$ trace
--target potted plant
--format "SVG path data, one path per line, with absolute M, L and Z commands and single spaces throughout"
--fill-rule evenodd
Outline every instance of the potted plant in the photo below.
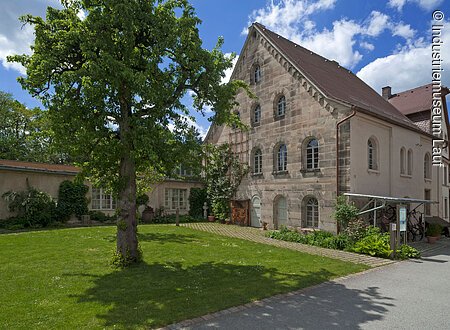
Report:
M 215 222 L 215 216 L 211 214 L 207 217 L 208 222 Z
M 437 241 L 440 236 L 442 232 L 442 226 L 438 224 L 429 224 L 426 231 L 426 235 L 427 237 L 428 243 L 433 244 Z

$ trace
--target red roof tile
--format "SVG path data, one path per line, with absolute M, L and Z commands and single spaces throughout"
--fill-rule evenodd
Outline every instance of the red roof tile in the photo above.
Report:
M 432 83 L 422 86 L 395 94 L 390 98 L 389 97 L 389 102 L 405 115 L 407 115 L 423 111 L 430 110 L 432 106 Z M 444 97 L 448 92 L 447 88 L 443 87 L 442 89 L 442 93 Z
M 80 172 L 80 168 L 70 165 L 51 164 L 30 162 L 0 159 L 0 169 L 8 169 L 21 170 L 42 172 L 65 173 L 76 174 Z
M 410 128 L 417 131 L 420 130 L 409 119 L 364 82 L 349 70 L 341 66 L 336 61 L 331 61 L 307 49 L 302 47 L 279 35 L 269 30 L 259 23 L 254 23 L 254 27 L 265 37 L 296 67 L 323 93 L 328 97 L 354 106 L 360 108 L 368 113 Z

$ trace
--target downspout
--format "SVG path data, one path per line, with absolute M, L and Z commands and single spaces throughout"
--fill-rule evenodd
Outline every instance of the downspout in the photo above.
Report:
M 339 176 L 339 169 L 340 171 L 339 164 L 339 131 L 340 125 L 351 118 L 356 115 L 356 111 L 355 111 L 353 106 L 352 105 L 353 112 L 348 116 L 337 122 L 336 127 L 336 198 L 338 197 L 340 192 L 339 189 L 339 183 L 340 185 Z M 338 234 L 340 230 L 339 226 L 339 223 L 337 223 L 337 230 Z

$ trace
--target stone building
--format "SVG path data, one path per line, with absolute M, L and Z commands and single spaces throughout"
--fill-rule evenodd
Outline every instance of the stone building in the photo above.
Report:
M 262 222 L 268 223 L 269 227 L 278 228 L 282 225 L 306 228 L 317 228 L 335 232 L 337 227 L 332 215 L 336 196 L 344 192 L 425 199 L 437 199 L 435 180 L 438 171 L 431 165 L 432 135 L 416 126 L 413 122 L 350 71 L 333 61 L 320 56 L 276 34 L 256 22 L 249 29 L 249 33 L 231 77 L 248 83 L 257 98 L 252 100 L 244 91 L 237 96 L 239 106 L 235 109 L 243 121 L 251 128 L 247 131 L 221 126 L 211 126 L 205 142 L 216 144 L 229 143 L 242 162 L 248 162 L 252 172 L 243 180 L 235 197 L 239 200 L 250 200 L 251 226 L 260 226 Z M 400 148 L 410 150 L 410 165 L 405 174 L 400 172 Z

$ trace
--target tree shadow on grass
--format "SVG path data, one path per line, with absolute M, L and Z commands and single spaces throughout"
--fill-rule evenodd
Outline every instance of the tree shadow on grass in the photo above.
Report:
M 162 244 L 171 243 L 175 243 L 184 244 L 191 243 L 198 240 L 197 236 L 191 235 L 182 234 L 162 233 L 138 233 L 138 242 L 149 242 Z M 102 238 L 109 242 L 116 242 L 116 235 L 109 235 Z
M 326 270 L 322 270 L 315 272 L 305 272 L 299 275 L 282 273 L 275 269 L 254 265 L 238 265 L 210 262 L 185 267 L 179 263 L 163 263 L 148 264 L 144 263 L 127 269 L 115 271 L 107 275 L 93 277 L 93 285 L 77 298 L 79 303 L 96 303 L 104 306 L 105 312 L 95 316 L 103 320 L 105 326 L 117 326 L 125 328 L 155 327 L 206 314 L 215 311 L 242 304 L 265 297 L 320 283 L 329 279 L 335 275 Z M 371 305 L 370 299 L 359 298 L 359 293 L 354 293 L 354 309 L 367 314 L 374 310 L 379 311 L 382 307 L 378 304 Z M 72 276 L 92 276 L 88 274 L 72 274 Z M 363 304 L 363 309 L 356 306 Z

